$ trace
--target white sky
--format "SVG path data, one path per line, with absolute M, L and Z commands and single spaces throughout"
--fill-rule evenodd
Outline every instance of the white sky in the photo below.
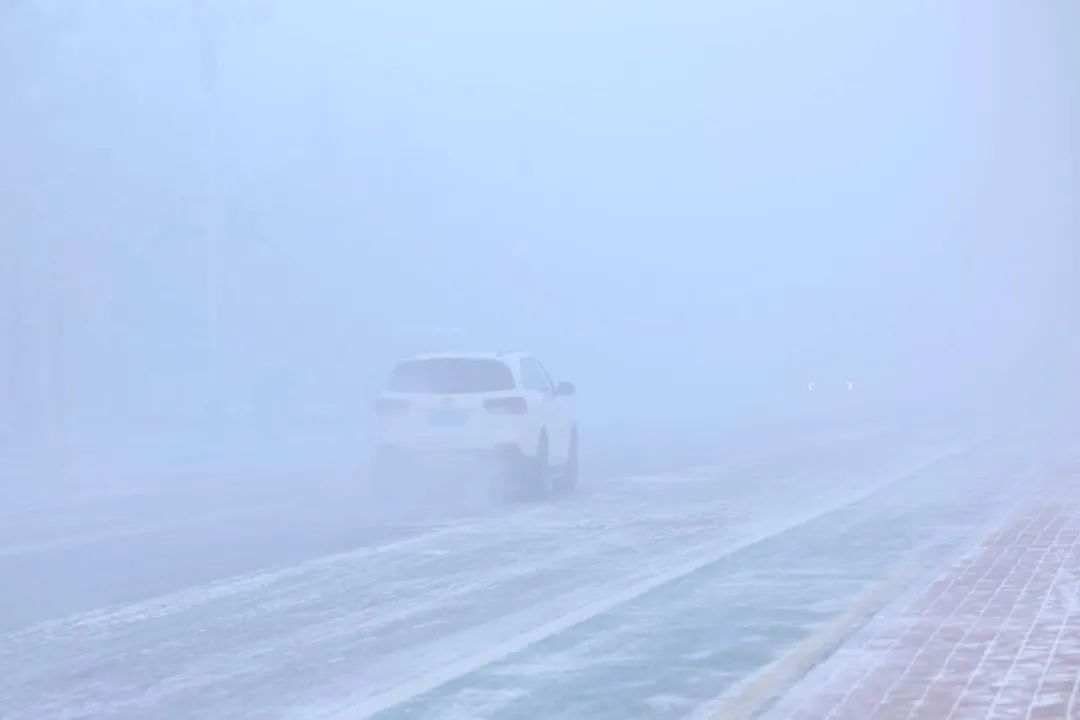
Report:
M 53 2 L 21 0 L 0 8 L 0 242 L 3 246 L 0 364 L 8 380 L 0 429 L 38 435 L 62 419 L 78 428 L 167 428 L 207 422 L 242 423 L 273 411 L 287 421 L 359 422 L 387 365 L 404 352 L 445 348 L 530 348 L 582 389 L 582 404 L 603 425 L 638 420 L 668 426 L 797 412 L 805 383 L 854 380 L 882 407 L 987 397 L 989 388 L 1055 390 L 1077 333 L 1077 13 L 1069 1 L 940 3 L 490 2 Z

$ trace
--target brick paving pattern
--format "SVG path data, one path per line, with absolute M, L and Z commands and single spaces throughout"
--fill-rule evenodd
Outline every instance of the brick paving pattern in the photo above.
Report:
M 879 719 L 944 720 L 950 718 L 1030 718 L 1034 720 L 1080 718 L 1080 502 L 1071 501 L 1021 511 L 935 580 L 898 613 L 888 613 L 808 676 L 768 717 L 789 720 L 870 720 Z

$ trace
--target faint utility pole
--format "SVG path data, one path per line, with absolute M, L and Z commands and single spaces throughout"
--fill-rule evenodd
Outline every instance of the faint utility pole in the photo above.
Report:
M 66 356 L 69 348 L 69 273 L 66 242 L 56 226 L 45 223 L 20 222 L 17 206 L 0 220 L 0 239 L 5 245 L 0 277 L 4 284 L 0 299 L 7 302 L 6 351 L 0 347 L 0 369 L 6 369 L 3 403 L 7 406 L 0 410 L 0 440 L 13 440 L 37 464 L 50 473 L 50 479 L 58 479 L 65 473 L 69 448 L 69 375 Z
M 59 234 L 54 241 L 55 245 L 52 301 L 53 305 L 53 316 L 51 345 L 52 367 L 52 415 L 51 420 L 52 432 L 51 445 L 53 449 L 56 470 L 59 480 L 66 479 L 68 468 L 69 443 L 70 439 L 69 429 L 70 397 L 68 363 L 69 310 L 67 300 L 71 285 L 71 275 L 67 241 Z
M 7 290 L 7 310 L 6 347 L 4 363 L 5 371 L 5 396 L 0 433 L 5 441 L 16 443 L 21 441 L 20 433 L 21 401 L 20 386 L 25 386 L 29 380 L 23 376 L 23 341 L 22 325 L 24 321 L 22 295 L 23 274 L 21 253 L 23 245 L 17 240 L 15 224 L 9 214 L 7 226 L 0 226 L 0 241 L 10 243 L 10 251 L 6 253 L 6 267 L 7 277 L 3 282 Z
M 203 297 L 205 318 L 207 409 L 213 418 L 221 412 L 221 392 L 223 385 L 221 374 L 221 293 L 222 278 L 221 253 L 222 193 L 220 151 L 220 128 L 218 86 L 219 62 L 219 39 L 207 0 L 191 0 L 192 19 L 198 55 L 200 85 L 205 105 L 206 137 L 204 164 L 202 219 L 202 238 L 204 257 Z
M 225 338 L 222 317 L 222 298 L 225 275 L 223 243 L 229 242 L 223 230 L 225 219 L 225 190 L 222 178 L 224 167 L 221 160 L 221 122 L 220 73 L 223 30 L 226 26 L 262 24 L 272 15 L 272 0 L 249 0 L 245 2 L 222 3 L 215 0 L 189 0 L 198 56 L 199 78 L 206 110 L 204 116 L 207 130 L 202 237 L 204 250 L 204 298 L 207 350 L 206 359 L 208 374 L 207 390 L 209 394 L 208 410 L 219 417 L 225 409 L 224 396 L 225 385 L 222 364 L 222 345 Z

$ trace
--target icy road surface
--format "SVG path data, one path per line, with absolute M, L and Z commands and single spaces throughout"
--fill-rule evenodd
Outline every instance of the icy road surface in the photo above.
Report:
M 134 717 L 509 717 L 679 717 L 724 695 L 834 614 L 899 560 L 932 563 L 994 516 L 1030 471 L 1030 458 L 963 433 L 881 433 L 847 435 L 681 471 L 597 481 L 575 498 L 417 527 L 357 528 L 349 550 L 186 587 L 136 601 L 32 622 L 10 622 L 0 641 L 0 716 L 33 718 Z M 27 538 L 24 515 L 11 515 L 1 529 L 14 538 L 0 562 L 6 584 L 43 557 L 93 558 L 117 542 L 147 544 L 134 526 L 129 535 L 82 540 L 88 528 L 66 534 L 47 521 L 45 538 Z M 205 524 L 173 513 L 177 560 L 158 547 L 162 567 L 180 563 L 184 547 L 222 519 Z M 240 511 L 224 537 L 248 522 L 261 528 L 279 511 L 280 498 Z M 6 593 L 7 614 L 32 619 L 31 593 Z M 284 528 L 285 537 L 306 537 L 296 528 Z M 300 524 L 296 513 L 279 516 Z

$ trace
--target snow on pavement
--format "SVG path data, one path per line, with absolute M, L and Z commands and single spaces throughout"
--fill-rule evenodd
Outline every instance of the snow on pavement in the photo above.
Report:
M 1012 502 L 1024 465 L 1002 465 L 997 458 L 985 466 L 986 474 L 974 473 L 967 457 L 937 463 L 861 500 L 737 548 L 712 563 L 577 626 L 385 713 L 385 718 L 453 718 L 457 717 L 552 718 L 682 717 L 700 706 L 726 708 L 728 697 L 757 672 L 780 659 L 821 624 L 838 615 L 868 586 L 884 578 L 897 564 L 933 563 Z M 715 717 L 708 709 L 701 717 Z
M 795 684 L 765 716 L 771 719 L 798 720 L 820 717 L 845 718 L 909 717 L 914 718 L 1074 718 L 1080 710 L 1080 648 L 1075 637 L 1080 625 L 1077 598 L 1080 591 L 1080 494 L 1074 485 L 1080 457 L 1064 464 L 1059 457 L 1044 457 L 1036 474 L 1025 479 L 1024 488 L 1006 516 L 967 552 L 916 584 L 846 642 L 837 653 Z
M 907 444 L 899 455 L 895 436 L 787 453 L 737 470 L 713 467 L 683 474 L 626 479 L 579 499 L 451 525 L 423 535 L 192 588 L 150 600 L 41 623 L 0 635 L 0 661 L 8 670 L 0 680 L 0 706 L 16 717 L 138 717 L 197 714 L 253 717 L 346 712 L 387 696 L 403 701 L 414 695 L 399 688 L 436 689 L 427 679 L 446 665 L 483 657 L 493 663 L 531 644 L 607 613 L 670 581 L 701 568 L 730 552 L 849 503 L 959 447 L 956 437 Z M 517 636 L 530 641 L 492 651 Z

